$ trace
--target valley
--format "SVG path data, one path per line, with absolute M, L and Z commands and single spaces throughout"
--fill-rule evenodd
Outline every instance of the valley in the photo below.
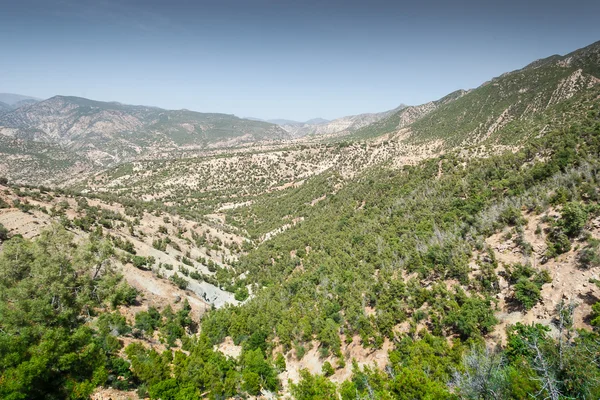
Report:
M 597 398 L 600 394 L 600 205 L 600 41 L 566 55 L 546 58 L 495 78 L 474 89 L 459 90 L 427 103 L 332 120 L 266 122 L 227 115 L 124 105 L 62 95 L 43 100 L 5 97 L 15 102 L 0 106 L 0 311 L 0 398 L 40 398 L 44 391 L 60 398 L 79 392 L 79 398 L 213 398 L 377 399 L 514 398 Z M 36 359 L 35 346 L 53 348 L 44 359 Z M 44 373 L 34 367 L 45 363 L 62 366 Z M 52 347 L 63 340 L 65 348 Z

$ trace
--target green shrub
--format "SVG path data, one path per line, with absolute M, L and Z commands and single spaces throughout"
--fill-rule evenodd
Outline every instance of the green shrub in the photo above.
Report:
M 7 228 L 5 228 L 5 226 L 0 223 L 0 241 L 4 241 L 8 239 L 9 235 L 9 232 Z
M 202 275 L 196 271 L 192 271 L 189 273 L 189 277 L 193 279 L 198 281 L 202 281 L 203 279 Z
M 319 375 L 311 375 L 309 371 L 303 368 L 300 372 L 301 379 L 297 384 L 293 384 L 290 386 L 290 390 L 295 399 L 300 400 L 311 400 L 330 399 L 337 398 L 336 388 L 334 384 L 324 377 Z
M 568 252 L 571 248 L 571 243 L 568 236 L 564 233 L 561 227 L 555 226 L 557 227 L 553 227 L 547 237 L 547 247 L 546 256 L 550 258 L 556 257 L 558 255 Z
M 105 335 L 116 333 L 118 335 L 123 335 L 127 334 L 131 332 L 131 328 L 128 324 L 124 316 L 117 312 L 107 313 L 101 314 L 96 322 L 99 330 L 100 334 Z
M 540 289 L 537 284 L 525 278 L 521 278 L 515 285 L 514 290 L 514 296 L 516 301 L 526 310 L 531 309 L 541 298 L 541 294 Z
M 322 372 L 325 377 L 328 377 L 334 374 L 335 372 L 334 368 L 333 367 L 329 361 L 325 361 L 325 362 L 322 367 Z
M 592 312 L 590 316 L 591 318 L 590 324 L 597 330 L 600 329 L 600 302 L 596 302 L 592 307 Z
M 156 249 L 164 252 L 164 250 L 165 252 L 167 247 L 167 243 L 165 240 L 159 239 L 154 239 L 152 243 L 152 246 Z
M 521 210 L 513 206 L 509 206 L 502 211 L 499 217 L 499 221 L 502 223 L 514 226 L 518 226 L 523 224 L 525 222 L 522 216 Z
M 578 236 L 582 231 L 587 221 L 588 216 L 587 212 L 580 203 L 570 202 L 565 205 L 562 210 L 561 214 L 561 218 L 560 222 L 565 232 L 568 236 L 573 237 Z
M 248 288 L 247 290 L 246 286 L 242 286 L 238 288 L 235 293 L 235 299 L 239 301 L 243 301 L 247 299 L 249 295 Z
M 600 266 L 600 254 L 599 250 L 600 246 L 600 241 L 594 239 L 590 239 L 588 244 L 580 251 L 578 259 L 580 267 L 586 269 Z
M 189 276 L 190 270 L 186 268 L 181 265 L 178 267 L 179 273 L 180 271 L 183 275 L 188 276 Z
M 137 268 L 146 270 L 147 263 L 147 259 L 144 257 L 135 255 L 135 256 L 132 257 L 132 264 Z
M 455 332 L 465 339 L 471 337 L 476 337 L 489 332 L 498 321 L 494 316 L 494 312 L 491 308 L 491 302 L 487 299 L 483 299 L 477 296 L 473 296 L 464 299 L 462 305 L 457 309 L 450 312 L 443 323 L 445 323 L 452 326 Z
M 183 290 L 187 289 L 188 285 L 188 281 L 184 278 L 181 277 L 175 273 L 174 274 L 170 276 L 169 280 L 173 282 L 176 286 Z
M 285 358 L 282 353 L 278 353 L 275 359 L 275 367 L 277 368 L 279 372 L 282 372 L 286 370 L 287 369 L 286 362 Z
M 135 328 L 145 332 L 150 335 L 152 335 L 155 329 L 159 327 L 161 320 L 160 314 L 156 308 L 152 306 L 148 308 L 148 311 L 142 311 L 138 312 L 135 316 Z

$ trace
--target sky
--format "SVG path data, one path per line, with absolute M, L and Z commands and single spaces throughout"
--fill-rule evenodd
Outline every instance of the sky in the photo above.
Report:
M 45 98 L 60 94 L 78 96 L 99 100 L 208 112 L 219 112 L 266 119 L 283 118 L 301 121 L 317 117 L 330 119 L 359 113 L 385 111 L 401 104 L 416 105 L 440 98 L 454 90 L 473 88 L 495 76 L 524 66 L 533 60 L 556 54 L 564 54 L 600 40 L 600 1 L 514 0 L 495 1 L 477 0 L 438 1 L 272 0 L 11 0 L 0 0 L 0 92 L 16 93 Z

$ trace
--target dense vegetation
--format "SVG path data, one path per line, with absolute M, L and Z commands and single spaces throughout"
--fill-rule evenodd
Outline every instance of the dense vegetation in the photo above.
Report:
M 113 250 L 107 241 L 93 237 L 90 241 L 77 246 L 73 244 L 71 235 L 61 227 L 44 232 L 35 242 L 15 237 L 3 244 L 0 263 L 0 397 L 8 399 L 57 398 L 86 398 L 95 387 L 115 379 L 123 367 L 123 361 L 117 357 L 118 342 L 106 332 L 98 332 L 86 322 L 105 310 L 133 302 L 137 294 L 111 269 L 110 260 Z
M 263 244 L 236 265 L 238 272 L 250 271 L 246 280 L 262 290 L 261 295 L 242 308 L 221 311 L 229 315 L 216 322 L 214 337 L 224 336 L 243 337 L 257 330 L 276 335 L 285 346 L 308 341 L 314 336 L 326 336 L 332 325 L 349 335 L 360 334 L 365 345 L 381 346 L 383 337 L 392 337 L 392 327 L 415 315 L 430 322 L 432 331 L 441 334 L 457 334 L 465 338 L 484 334 L 494 325 L 492 296 L 497 288 L 482 275 L 470 278 L 468 264 L 474 250 L 483 250 L 483 239 L 502 226 L 522 224 L 521 207 L 540 214 L 552 203 L 558 205 L 571 201 L 587 203 L 586 208 L 595 213 L 598 130 L 596 113 L 589 125 L 566 132 L 556 132 L 535 140 L 518 152 L 472 161 L 462 168 L 463 160 L 453 154 L 393 173 L 385 169 L 370 173 L 312 207 L 304 222 Z M 554 250 L 561 239 L 576 236 L 567 205 L 563 224 L 558 224 L 549 236 Z M 439 280 L 455 279 L 461 286 L 448 287 Z M 364 306 L 376 308 L 376 315 L 365 316 Z M 426 318 L 415 312 L 426 304 Z M 522 287 L 524 281 L 518 275 L 514 282 Z M 535 279 L 542 286 L 548 278 L 539 277 Z M 256 205 L 254 213 L 268 212 Z M 318 307 L 307 308 L 303 305 L 317 302 Z M 444 173 L 437 179 L 439 162 Z M 566 249 L 556 249 L 550 258 Z M 278 207 L 288 204 L 280 200 Z M 334 351 L 339 345 L 331 343 Z
M 516 233 L 524 222 L 521 213 L 523 208 L 533 213 L 542 213 L 551 205 L 563 208 L 562 217 L 552 225 L 549 236 L 551 257 L 567 250 L 559 245 L 562 240 L 577 237 L 591 215 L 598 215 L 597 169 L 600 150 L 600 126 L 597 107 L 586 123 L 565 132 L 553 132 L 532 141 L 520 151 L 465 163 L 454 154 L 393 173 L 388 170 L 375 171 L 315 205 L 305 222 L 264 243 L 237 264 L 238 271 L 249 271 L 247 280 L 262 291 L 242 307 L 219 310 L 205 319 L 203 327 L 215 341 L 228 335 L 242 343 L 257 332 L 274 339 L 300 356 L 315 339 L 323 356 L 334 354 L 342 366 L 345 361 L 340 351 L 341 341 L 359 335 L 364 346 L 381 347 L 385 338 L 396 339 L 403 336 L 393 328 L 408 319 L 413 336 L 423 323 L 432 334 L 444 337 L 453 335 L 468 342 L 479 341 L 495 324 L 493 295 L 498 290 L 493 261 L 480 260 L 480 273 L 471 277 L 468 263 L 474 251 L 485 251 L 483 239 L 503 226 L 513 225 Z M 532 307 L 539 299 L 539 288 L 550 280 L 546 272 L 516 265 L 509 280 L 514 284 L 516 302 L 524 309 Z M 458 282 L 449 288 L 442 281 L 450 279 Z M 436 180 L 440 161 L 444 174 Z M 372 307 L 377 313 L 367 314 L 364 307 Z M 525 252 L 528 244 L 521 243 Z

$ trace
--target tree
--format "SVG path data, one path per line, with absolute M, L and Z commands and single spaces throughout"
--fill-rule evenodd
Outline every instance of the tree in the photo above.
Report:
M 541 388 L 538 394 L 546 393 L 546 398 L 553 400 L 559 400 L 562 396 L 559 385 L 559 383 L 552 365 L 549 359 L 544 354 L 538 337 L 534 336 L 528 344 L 533 354 L 532 368 L 538 373 L 538 378 L 535 379 L 540 380 Z
M 135 319 L 135 328 L 145 332 L 149 335 L 152 335 L 155 329 L 159 327 L 161 320 L 161 316 L 159 312 L 156 308 L 152 306 L 148 308 L 148 311 L 141 311 L 136 314 Z
M 279 372 L 282 372 L 286 370 L 287 368 L 285 358 L 282 353 L 278 353 L 275 359 L 275 367 L 277 368 Z
M 505 360 L 502 355 L 487 348 L 473 347 L 470 351 L 465 354 L 463 358 L 463 370 L 455 372 L 452 380 L 450 386 L 455 389 L 461 398 L 477 400 L 482 399 L 505 399 L 509 384 L 508 375 L 508 371 L 505 364 Z
M 530 309 L 540 300 L 541 296 L 540 288 L 533 282 L 525 278 L 521 278 L 515 285 L 514 290 L 514 296 L 518 303 L 526 310 Z
M 244 380 L 252 387 L 253 391 L 248 392 L 252 394 L 257 394 L 257 390 L 256 386 L 258 382 L 259 388 L 263 387 L 268 390 L 273 391 L 277 390 L 279 383 L 277 376 L 272 366 L 265 359 L 262 350 L 259 348 L 255 348 L 257 349 L 245 351 L 242 357 L 242 365 L 244 373 Z
M 600 266 L 600 255 L 599 253 L 600 241 L 594 239 L 590 239 L 587 245 L 580 251 L 578 259 L 580 267 L 586 269 L 594 267 Z
M 336 372 L 329 361 L 325 361 L 325 362 L 322 367 L 322 372 L 324 376 L 328 377 L 334 374 Z
M 564 228 L 566 234 L 571 237 L 574 237 L 579 235 L 583 229 L 587 221 L 588 215 L 586 210 L 582 207 L 580 203 L 574 202 L 570 202 L 565 205 L 562 210 L 561 215 L 561 223 Z
M 9 232 L 7 228 L 5 228 L 0 222 L 0 242 L 7 240 L 9 236 Z
M 336 389 L 334 384 L 324 377 L 319 375 L 311 375 L 307 369 L 302 369 L 300 372 L 300 380 L 297 384 L 293 384 L 290 386 L 290 390 L 295 399 L 300 400 L 324 400 L 336 398 Z
M 561 226 L 554 226 L 551 230 L 547 237 L 547 242 L 548 248 L 546 252 L 546 255 L 551 258 L 569 251 L 571 248 L 571 244 L 569 238 Z

